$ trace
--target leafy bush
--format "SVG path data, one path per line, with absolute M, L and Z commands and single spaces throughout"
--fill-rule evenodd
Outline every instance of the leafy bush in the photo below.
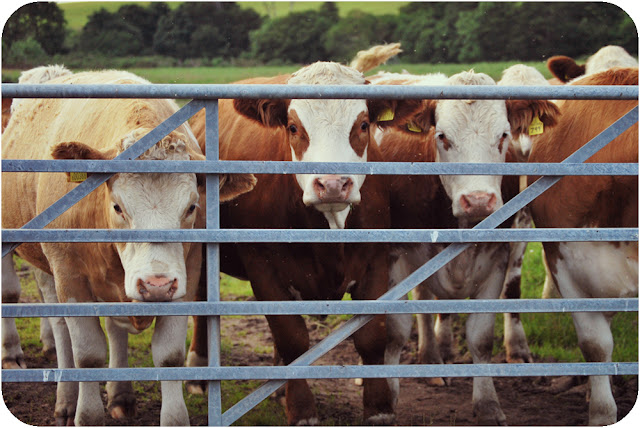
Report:
M 40 44 L 34 38 L 27 38 L 29 39 L 15 41 L 7 51 L 5 51 L 6 47 L 3 45 L 3 62 L 28 67 L 39 65 L 45 62 L 48 56 Z
M 135 26 L 124 21 L 117 14 L 113 14 L 103 9 L 101 9 L 90 16 L 79 37 L 79 49 L 84 52 L 96 52 L 106 54 L 113 56 L 122 56 L 140 54 L 144 47 L 142 33 L 140 29 Z

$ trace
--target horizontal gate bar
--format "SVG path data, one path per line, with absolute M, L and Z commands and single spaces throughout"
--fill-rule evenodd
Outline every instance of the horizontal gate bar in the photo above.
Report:
M 603 312 L 631 312 L 638 311 L 638 298 L 586 298 L 584 299 L 508 299 L 486 300 L 402 300 L 391 301 L 371 300 L 347 301 L 232 301 L 210 302 L 126 303 L 98 303 L 48 304 L 44 303 L 30 304 L 2 304 L 2 317 L 20 318 L 26 317 L 75 316 L 145 316 L 194 315 L 229 316 L 252 315 L 309 315 L 421 313 L 532 313 Z
M 26 369 L 6 370 L 2 372 L 3 382 L 53 382 L 86 381 L 155 381 L 178 380 L 238 380 L 307 379 L 392 378 L 435 377 L 465 377 L 486 376 L 497 377 L 614 375 L 638 375 L 638 362 L 613 362 L 611 363 L 566 363 L 486 364 L 435 364 L 379 365 L 323 366 L 267 366 L 181 367 L 145 368 L 63 369 Z
M 77 172 L 100 173 L 134 172 L 143 173 L 153 172 L 162 173 L 245 173 L 268 174 L 293 174 L 344 173 L 375 175 L 553 175 L 638 175 L 638 163 L 549 163 L 477 163 L 411 162 L 369 162 L 365 163 L 345 162 L 301 162 L 279 161 L 190 161 L 146 160 L 142 162 L 135 160 L 28 160 L 5 159 L 1 161 L 3 172 Z
M 52 84 L 2 84 L 3 97 L 12 98 L 179 98 L 208 100 L 215 99 L 255 99 L 259 98 L 314 99 L 504 99 L 604 99 L 626 100 L 638 99 L 638 86 L 583 86 L 575 85 L 553 86 L 468 86 L 464 85 L 438 86 L 361 85 L 280 85 L 204 84 L 160 84 L 94 85 L 80 84 L 76 85 Z
M 638 241 L 639 233 L 637 228 L 560 228 L 506 229 L 338 229 L 210 229 L 144 230 L 124 229 L 4 229 L 2 236 L 2 242 L 179 242 L 238 243 L 268 243 L 272 242 L 293 243 L 363 243 L 367 242 L 382 243 L 398 243 L 403 242 L 416 243 L 493 242 L 521 242 Z

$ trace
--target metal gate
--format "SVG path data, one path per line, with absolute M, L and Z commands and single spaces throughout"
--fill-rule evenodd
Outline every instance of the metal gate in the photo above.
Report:
M 2 317 L 200 315 L 206 315 L 210 321 L 209 367 L 191 368 L 49 369 L 3 370 L 1 379 L 6 382 L 209 380 L 209 426 L 230 425 L 290 379 L 347 378 L 515 376 L 602 375 L 638 375 L 638 363 L 562 363 L 366 366 L 309 366 L 315 361 L 370 320 L 374 314 L 401 313 L 471 313 L 607 311 L 638 311 L 638 299 L 552 299 L 399 301 L 401 297 L 475 242 L 538 241 L 638 241 L 638 228 L 588 229 L 494 229 L 565 175 L 638 175 L 638 164 L 584 164 L 585 160 L 638 121 L 638 106 L 560 164 L 322 163 L 218 161 L 218 98 L 399 99 L 638 99 L 638 86 L 479 87 L 352 86 L 222 85 L 30 85 L 2 84 L 2 97 L 21 98 L 170 98 L 193 99 L 170 118 L 112 161 L 102 162 L 79 160 L 2 160 L 2 171 L 7 172 L 92 172 L 89 178 L 20 229 L 2 230 L 3 257 L 22 242 L 205 242 L 208 267 L 208 300 L 203 302 L 139 303 L 22 304 L 2 305 Z M 218 173 L 250 173 L 274 174 L 323 173 L 383 174 L 534 175 L 544 176 L 472 229 L 466 230 L 231 230 L 219 229 Z M 218 243 L 228 242 L 350 242 L 428 242 L 451 243 L 447 248 L 376 301 L 220 302 Z M 63 212 L 103 183 L 115 172 L 207 173 L 207 199 L 206 230 L 56 230 L 43 228 Z M 260 367 L 220 367 L 220 315 L 259 315 L 312 314 L 354 314 L 350 320 L 288 366 Z M 206 111 L 206 161 L 134 161 L 137 157 L 204 107 Z M 222 414 L 220 381 L 263 378 L 266 383 Z

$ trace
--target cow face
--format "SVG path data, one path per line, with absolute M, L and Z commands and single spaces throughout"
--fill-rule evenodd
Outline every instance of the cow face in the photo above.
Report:
M 290 100 L 235 100 L 234 106 L 239 113 L 266 126 L 284 128 L 286 139 L 291 151 L 291 159 L 296 162 L 367 162 L 367 148 L 371 141 L 371 125 L 378 122 L 380 126 L 392 126 L 405 123 L 421 104 L 418 100 L 401 101 L 361 100 L 316 100 L 294 99 Z M 360 189 L 365 180 L 365 175 L 343 174 L 296 174 L 296 180 L 303 192 L 302 200 L 305 205 L 314 207 L 324 214 L 332 228 L 343 228 L 352 203 L 357 205 L 361 198 Z M 291 85 L 362 85 L 367 83 L 359 71 L 335 63 L 320 62 L 304 68 L 293 75 L 287 82 Z
M 193 229 L 199 210 L 199 201 L 202 195 L 198 188 L 196 175 L 186 173 L 153 173 L 149 174 L 131 173 L 119 173 L 110 178 L 106 184 L 104 205 L 96 210 L 103 213 L 109 228 L 116 229 Z M 187 292 L 187 274 L 186 261 L 190 243 L 114 243 L 124 270 L 125 281 L 124 286 L 126 296 L 133 301 L 172 301 L 184 297 Z M 178 160 L 205 159 L 201 154 L 190 152 L 182 134 L 174 132 L 158 143 L 139 158 L 145 160 Z M 79 143 L 64 143 L 54 147 L 53 156 L 57 159 L 112 159 L 116 153 L 103 153 Z M 124 137 L 117 151 L 125 150 L 149 130 L 139 129 Z
M 533 100 L 513 101 L 491 100 L 442 100 L 427 102 L 425 111 L 415 120 L 426 130 L 431 124 L 436 126 L 431 134 L 437 147 L 436 160 L 440 162 L 491 163 L 505 162 L 508 148 L 512 140 L 527 132 L 530 124 L 536 116 L 546 125 L 555 124 L 556 106 L 549 102 Z M 502 176 L 482 176 L 442 175 L 441 181 L 446 192 L 452 202 L 453 215 L 464 223 L 474 223 L 493 213 L 503 205 L 501 190 Z M 458 85 L 495 85 L 494 81 L 484 73 L 464 72 L 450 78 L 447 84 Z

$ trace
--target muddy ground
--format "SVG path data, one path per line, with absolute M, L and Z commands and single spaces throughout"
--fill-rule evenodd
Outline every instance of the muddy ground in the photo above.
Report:
M 509 425 L 532 426 L 574 426 L 587 424 L 588 405 L 586 399 L 586 382 L 560 393 L 554 393 L 555 383 L 563 378 L 495 378 L 496 388 Z M 397 425 L 403 426 L 426 425 L 447 426 L 475 424 L 470 404 L 472 388 L 471 378 L 453 378 L 449 386 L 435 387 L 427 385 L 424 379 L 401 379 L 401 393 L 397 413 Z M 252 350 L 271 346 L 271 337 L 263 317 L 244 317 L 222 318 L 222 336 L 229 339 L 233 345 L 230 353 L 222 362 L 226 365 L 271 365 L 271 358 L 268 354 L 256 352 Z M 362 390 L 351 380 L 313 380 L 311 385 L 316 397 L 321 420 L 330 421 L 330 425 L 362 425 Z M 55 426 L 53 415 L 55 396 L 55 385 L 50 383 L 2 383 L 2 392 L 6 405 L 19 420 L 35 426 Z M 616 376 L 614 380 L 614 393 L 618 408 L 619 419 L 623 418 L 635 404 L 638 393 L 637 377 L 626 377 Z M 137 417 L 124 421 L 117 421 L 107 418 L 107 425 L 157 425 L 159 421 L 160 402 L 139 402 Z M 319 364 L 357 364 L 357 359 L 352 342 L 346 341 L 322 359 Z M 30 367 L 54 367 L 54 363 L 49 362 L 35 349 L 27 349 L 27 362 Z M 313 340 L 317 341 L 326 335 L 327 329 L 321 323 L 310 321 Z M 414 363 L 416 340 L 412 340 L 410 347 L 403 352 L 402 363 Z M 192 425 L 206 425 L 206 416 L 198 415 L 191 417 Z M 470 363 L 469 355 L 457 356 L 456 363 Z M 504 362 L 504 355 L 497 355 L 494 362 Z

